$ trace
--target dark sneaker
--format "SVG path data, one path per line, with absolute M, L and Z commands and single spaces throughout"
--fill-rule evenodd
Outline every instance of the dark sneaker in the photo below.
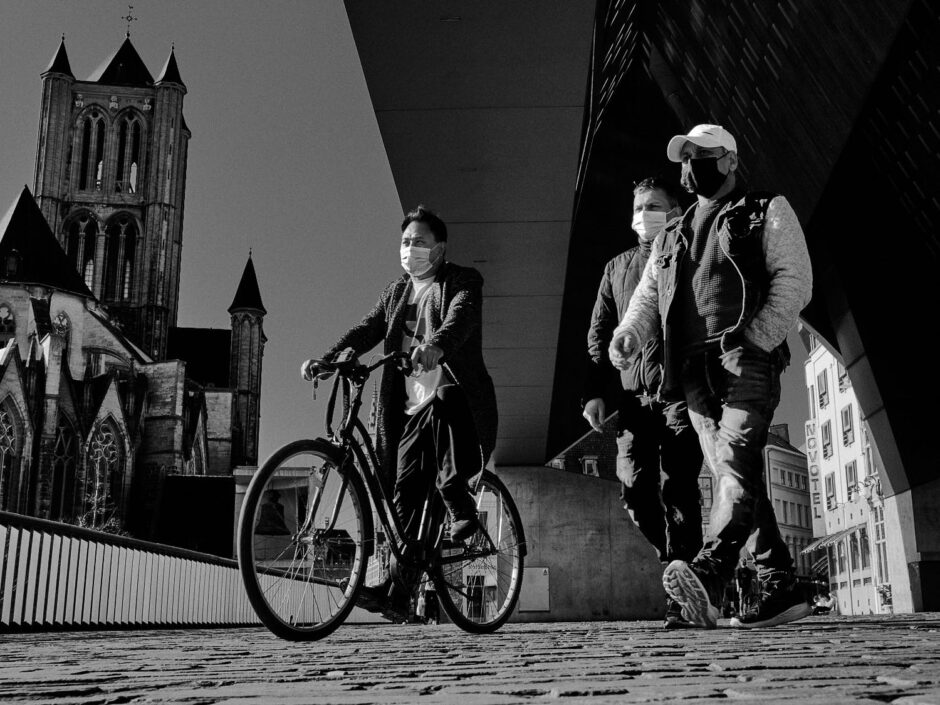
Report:
M 466 519 L 456 520 L 451 523 L 450 537 L 452 541 L 460 543 L 471 537 L 481 527 L 476 515 Z
M 731 618 L 730 626 L 737 628 L 758 628 L 775 626 L 791 622 L 807 616 L 811 613 L 811 608 L 798 586 L 794 583 L 789 585 L 775 585 L 765 589 L 756 601 L 753 607 L 740 617 Z
M 692 628 L 696 626 L 687 620 L 682 616 L 682 606 L 677 602 L 671 598 L 667 598 L 666 608 L 666 612 L 664 620 L 663 628 L 668 630 L 688 628 Z
M 692 626 L 711 629 L 716 627 L 719 610 L 715 605 L 719 603 L 718 598 L 717 579 L 709 575 L 698 575 L 686 561 L 674 560 L 665 568 L 663 575 L 663 585 L 667 595 L 681 606 L 681 616 Z

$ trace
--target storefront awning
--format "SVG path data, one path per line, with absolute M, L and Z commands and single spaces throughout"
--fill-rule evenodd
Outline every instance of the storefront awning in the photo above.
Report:
M 815 541 L 802 550 L 800 554 L 807 554 L 821 548 L 824 548 L 837 542 L 849 534 L 861 528 L 866 526 L 866 524 L 860 524 L 851 527 L 823 537 Z

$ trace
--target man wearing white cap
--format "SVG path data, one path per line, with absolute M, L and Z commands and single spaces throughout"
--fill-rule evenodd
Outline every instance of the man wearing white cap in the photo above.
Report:
M 811 266 L 801 226 L 786 199 L 774 193 L 747 191 L 737 174 L 738 158 L 734 137 L 721 126 L 705 124 L 670 139 L 666 156 L 681 165 L 681 184 L 698 198 L 682 217 L 671 221 L 654 243 L 642 280 L 611 342 L 609 353 L 614 365 L 623 368 L 643 344 L 662 329 L 664 352 L 661 398 L 685 398 L 705 456 L 718 482 L 708 532 L 702 551 L 690 562 L 672 561 L 664 571 L 663 582 L 667 593 L 681 605 L 684 618 L 707 629 L 716 626 L 722 587 L 732 576 L 742 547 L 749 543 L 757 565 L 762 591 L 752 610 L 731 620 L 732 627 L 764 627 L 789 622 L 809 614 L 810 609 L 795 582 L 792 558 L 781 538 L 763 480 L 763 449 L 780 393 L 779 376 L 789 360 L 786 335 L 810 300 L 812 288 Z

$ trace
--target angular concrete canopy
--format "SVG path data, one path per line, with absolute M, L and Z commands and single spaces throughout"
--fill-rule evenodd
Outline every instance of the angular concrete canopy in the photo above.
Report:
M 484 276 L 484 353 L 497 389 L 500 419 L 495 461 L 501 465 L 544 463 L 557 339 L 588 70 L 594 3 L 563 0 L 477 3 L 346 0 L 346 8 L 386 150 L 404 211 L 422 202 L 439 213 L 449 226 L 448 255 L 457 263 L 477 267 Z

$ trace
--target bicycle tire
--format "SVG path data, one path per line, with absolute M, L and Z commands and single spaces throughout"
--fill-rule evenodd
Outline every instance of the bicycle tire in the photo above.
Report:
M 239 519 L 238 536 L 238 563 L 249 601 L 264 625 L 280 638 L 297 641 L 316 640 L 329 635 L 346 619 L 364 582 L 368 559 L 367 542 L 372 541 L 370 506 L 361 478 L 351 467 L 342 465 L 343 459 L 335 446 L 323 439 L 295 441 L 277 450 L 255 474 L 247 490 Z M 286 502 L 279 501 L 286 492 Z
M 475 498 L 479 515 L 486 531 L 479 531 L 467 541 L 466 545 L 455 546 L 446 538 L 442 539 L 441 549 L 432 566 L 432 578 L 441 607 L 454 624 L 470 633 L 491 633 L 503 625 L 513 612 L 521 590 L 526 549 L 524 531 L 518 511 L 512 498 L 502 481 L 490 471 L 484 471 L 478 483 Z M 495 555 L 489 550 L 488 535 L 497 549 Z

